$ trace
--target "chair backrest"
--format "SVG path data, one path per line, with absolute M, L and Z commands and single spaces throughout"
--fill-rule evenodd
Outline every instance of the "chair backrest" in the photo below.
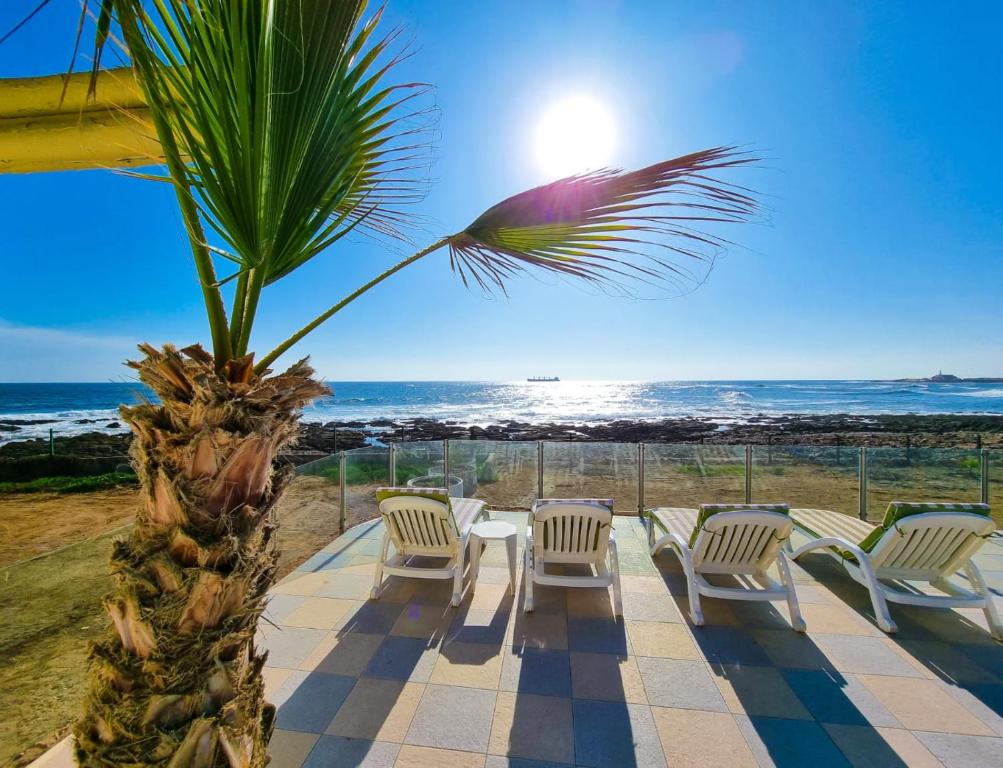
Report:
M 395 489 L 381 489 L 378 494 L 380 514 L 396 550 L 403 555 L 455 556 L 459 547 L 459 540 L 455 522 L 449 505 L 434 493 L 422 493 L 404 492 L 396 494 L 392 493 Z M 444 494 L 446 489 L 434 489 L 439 490 Z
M 774 560 L 784 541 L 789 537 L 794 523 L 787 514 L 762 510 L 742 509 L 737 511 L 719 512 L 707 518 L 698 531 L 693 549 L 693 563 L 696 570 L 706 573 L 754 574 L 765 570 Z
M 871 550 L 871 562 L 880 577 L 929 580 L 954 573 L 970 559 L 995 529 L 994 521 L 985 515 L 960 512 L 927 512 L 900 518 L 882 534 Z
M 603 499 L 544 499 L 538 501 L 530 514 L 530 522 L 533 532 L 534 556 L 554 563 L 597 563 L 605 560 L 612 526 L 612 501 Z

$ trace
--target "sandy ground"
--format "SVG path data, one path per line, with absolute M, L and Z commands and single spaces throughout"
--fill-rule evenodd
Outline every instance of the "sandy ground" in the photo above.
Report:
M 131 521 L 135 514 L 137 501 L 136 491 L 131 489 L 112 489 L 85 494 L 67 494 L 45 493 L 0 495 L 0 566 L 26 559 L 57 548 L 85 540 L 110 529 L 119 527 Z

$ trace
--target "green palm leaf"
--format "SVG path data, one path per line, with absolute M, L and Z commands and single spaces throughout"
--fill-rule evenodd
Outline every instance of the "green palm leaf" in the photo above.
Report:
M 702 225 L 744 222 L 756 215 L 758 206 L 750 191 L 714 178 L 715 172 L 756 162 L 756 158 L 733 147 L 718 147 L 665 161 L 631 172 L 604 170 L 564 179 L 520 193 L 490 208 L 461 232 L 448 239 L 452 266 L 466 285 L 472 281 L 485 290 L 505 290 L 506 280 L 529 267 L 560 274 L 606 286 L 624 286 L 634 281 L 649 283 L 669 282 L 678 286 L 697 279 L 691 262 L 712 260 L 713 254 L 728 244 L 723 238 L 701 229 Z
M 247 2 L 231 0 L 105 0 L 105 16 L 116 15 L 154 118 L 172 180 L 198 215 L 186 221 L 195 248 L 223 256 L 235 264 L 236 288 L 229 329 L 231 355 L 245 354 L 262 288 L 290 274 L 355 228 L 398 238 L 410 220 L 405 207 L 423 198 L 427 149 L 421 133 L 426 124 L 418 98 L 428 90 L 422 83 L 387 84 L 387 76 L 401 57 L 392 54 L 397 32 L 381 38 L 375 34 L 382 10 L 363 23 L 364 0 L 284 0 Z M 208 253 L 203 254 L 202 282 L 217 285 Z M 208 248 L 202 226 L 215 231 L 221 247 Z M 107 36 L 108 22 L 99 25 L 99 45 Z

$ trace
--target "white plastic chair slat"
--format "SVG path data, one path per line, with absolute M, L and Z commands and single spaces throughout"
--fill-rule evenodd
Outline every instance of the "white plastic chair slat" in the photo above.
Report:
M 964 542 L 971 532 L 948 528 L 942 530 L 935 545 L 930 548 L 926 556 L 923 567 L 929 569 L 940 569 L 945 565 L 952 555 Z
M 946 531 L 941 525 L 927 530 L 917 543 L 915 552 L 910 561 L 912 567 L 922 568 L 923 564 L 927 562 L 931 550 L 936 548 L 942 540 Z
M 760 554 L 768 543 L 767 537 L 768 533 L 764 526 L 756 525 L 750 527 L 746 545 L 741 554 L 740 561 L 743 564 L 752 564 L 758 562 Z

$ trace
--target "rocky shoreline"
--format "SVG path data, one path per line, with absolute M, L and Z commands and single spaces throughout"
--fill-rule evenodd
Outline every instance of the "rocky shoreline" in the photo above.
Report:
M 303 423 L 300 445 L 290 457 L 297 463 L 340 450 L 403 441 L 454 439 L 517 441 L 568 441 L 729 444 L 779 444 L 914 447 L 1003 448 L 1003 415 L 870 415 L 828 414 L 820 415 L 757 416 L 738 423 L 722 418 L 681 418 L 652 421 L 620 420 L 590 424 L 505 422 L 481 427 L 430 419 L 389 420 Z M 96 457 L 125 456 L 130 435 L 90 432 L 80 435 L 55 438 L 55 454 Z M 15 459 L 48 454 L 50 445 L 45 438 L 8 443 L 0 447 L 0 459 Z

